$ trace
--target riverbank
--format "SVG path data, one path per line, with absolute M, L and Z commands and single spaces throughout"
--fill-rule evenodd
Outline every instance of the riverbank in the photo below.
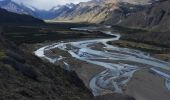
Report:
M 161 59 L 165 61 L 170 61 L 170 48 L 166 48 L 161 46 L 153 45 L 148 44 L 140 42 L 136 42 L 125 40 L 120 40 L 116 41 L 109 41 L 108 43 L 111 45 L 122 47 L 126 48 L 130 48 L 139 50 L 150 54 L 150 55 L 159 59 Z
M 47 46 L 39 51 L 45 55 L 38 56 L 45 62 L 49 61 L 55 65 L 59 66 L 64 69 L 71 71 L 75 71 L 78 76 L 83 82 L 88 89 L 91 90 L 98 100 L 111 100 L 114 98 L 118 100 L 131 100 L 138 99 L 140 100 L 140 96 L 145 97 L 145 100 L 151 100 L 150 98 L 157 100 L 157 97 L 152 94 L 150 96 L 152 97 L 147 97 L 147 95 L 143 95 L 144 90 L 139 90 L 137 87 L 133 88 L 134 83 L 142 83 L 137 85 L 141 86 L 145 90 L 146 86 L 144 83 L 149 84 L 155 84 L 151 81 L 147 81 L 152 78 L 146 77 L 144 78 L 147 80 L 143 80 L 144 75 L 138 73 L 144 73 L 153 77 L 153 81 L 158 83 L 160 91 L 155 90 L 155 93 L 159 94 L 163 93 L 162 90 L 166 94 L 170 94 L 168 90 L 165 86 L 165 77 L 160 76 L 149 68 L 155 67 L 154 68 L 160 67 L 160 70 L 165 73 L 170 71 L 162 70 L 163 69 L 168 69 L 168 65 L 164 62 L 160 60 L 153 58 L 154 56 L 151 54 L 152 57 L 148 56 L 148 49 L 151 53 L 154 52 L 161 52 L 163 47 L 148 45 L 150 44 L 143 44 L 133 43 L 132 41 L 118 40 L 123 38 L 118 34 L 119 32 L 111 31 L 110 26 L 91 27 L 75 28 L 72 31 L 70 28 L 71 26 L 64 27 L 63 23 L 59 29 L 57 25 L 52 27 L 42 27 L 36 28 L 35 26 L 31 27 L 19 27 L 19 32 L 14 28 L 15 31 L 9 30 L 9 35 L 13 35 L 12 39 L 19 40 L 17 39 L 22 39 L 24 43 L 20 42 L 21 43 L 20 48 L 30 52 L 31 53 L 37 50 L 42 47 Z M 26 42 L 31 40 L 32 34 L 35 40 L 37 41 L 33 41 L 29 44 Z M 109 40 L 117 43 L 112 45 L 107 44 Z M 157 88 L 157 85 L 154 85 L 151 89 Z M 37 34 L 45 34 L 43 39 L 42 36 Z M 147 52 L 141 52 L 143 48 Z M 131 92 L 137 91 L 137 95 Z M 141 51 L 135 50 L 133 49 L 141 49 Z M 30 37 L 26 35 L 31 33 Z M 168 99 L 167 95 L 163 97 Z M 24 29 L 21 32 L 20 28 Z M 137 30 L 136 29 L 137 33 L 141 30 Z M 62 35 L 62 38 L 60 37 L 57 36 Z M 40 32 L 35 34 L 34 32 Z M 51 32 L 53 34 L 47 34 Z M 123 37 L 123 33 L 120 33 Z M 124 46 L 126 48 L 120 48 Z M 142 71 L 136 71 L 140 69 Z M 143 83 L 140 82 L 142 79 Z M 53 38 L 51 39 L 51 35 Z M 71 37 L 69 36 L 74 35 Z
M 141 29 L 137 29 L 129 28 L 118 26 L 112 26 L 112 28 L 111 29 L 115 31 L 113 32 L 117 32 L 121 34 L 121 36 L 120 40 L 116 41 L 112 41 L 108 42 L 109 44 L 119 46 L 119 47 L 130 48 L 140 50 L 144 52 L 148 53 L 154 57 L 161 59 L 165 61 L 170 61 L 170 36 L 169 32 L 157 32 L 153 30 L 154 31 L 145 30 Z
M 161 94 L 163 90 L 165 94 L 169 94 L 169 92 L 167 88 L 165 88 L 166 86 L 163 80 L 167 80 L 168 78 L 169 77 L 165 77 L 157 76 L 160 74 L 154 72 L 151 68 L 158 70 L 157 68 L 164 69 L 159 71 L 163 73 L 169 72 L 169 63 L 154 58 L 150 56 L 143 52 L 136 50 L 128 48 L 123 48 L 110 45 L 107 45 L 108 41 L 118 41 L 121 35 L 115 34 L 108 30 L 106 31 L 101 30 L 106 34 L 109 34 L 114 37 L 107 39 L 109 38 L 100 39 L 99 37 L 98 39 L 80 40 L 72 42 L 63 41 L 62 43 L 50 44 L 35 51 L 35 54 L 39 57 L 43 59 L 49 60 L 51 62 L 55 64 L 60 64 L 62 65 L 64 69 L 71 70 L 75 70 L 76 72 L 83 81 L 88 88 L 93 92 L 93 95 L 97 97 L 103 95 L 107 95 L 111 93 L 115 93 L 127 95 L 127 94 L 139 100 L 141 99 L 140 96 L 142 96 L 145 90 L 141 90 L 142 92 L 141 94 L 137 87 L 133 89 L 130 84 L 132 83 L 132 84 L 138 81 L 137 79 L 133 80 L 133 77 L 137 76 L 140 70 L 144 73 L 146 73 L 151 76 L 156 78 L 152 81 L 157 81 L 157 82 L 159 86 L 160 91 L 155 90 L 155 93 Z M 150 98 L 145 95 L 143 97 L 147 100 L 158 100 L 156 96 L 152 95 L 155 94 L 153 93 Z M 150 79 L 146 77 L 145 76 L 146 82 L 145 80 L 139 85 L 143 86 L 144 83 L 149 84 L 153 84 L 153 82 L 151 81 L 146 81 Z M 84 29 L 83 29 L 81 28 L 77 30 L 85 30 L 85 29 L 91 31 L 96 28 L 89 27 Z M 131 94 L 127 91 L 139 91 L 136 93 L 139 95 Z M 142 74 L 137 78 L 142 81 Z M 155 84 L 151 89 L 157 88 Z M 161 48 L 155 47 L 158 51 Z M 167 98 L 170 96 L 166 96 L 163 98 Z M 145 70 L 143 72 L 143 69 L 147 69 Z M 146 88 L 145 86 L 144 84 L 144 88 Z

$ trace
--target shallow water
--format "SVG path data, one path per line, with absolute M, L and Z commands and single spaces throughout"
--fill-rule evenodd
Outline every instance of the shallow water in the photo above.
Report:
M 51 58 L 44 55 L 44 51 L 49 50 L 56 48 L 61 49 L 59 50 L 67 51 L 73 57 L 79 60 L 83 61 L 100 66 L 100 67 L 104 67 L 106 70 L 94 76 L 91 80 L 89 84 L 89 86 L 93 92 L 94 96 L 96 96 L 111 92 L 122 93 L 123 93 L 122 88 L 127 85 L 127 84 L 132 77 L 134 72 L 141 69 L 146 66 L 142 67 L 135 63 L 139 63 L 140 64 L 149 66 L 148 68 L 161 76 L 166 79 L 165 84 L 165 85 L 169 90 L 170 88 L 170 75 L 164 73 L 154 68 L 158 68 L 170 71 L 170 63 L 168 62 L 162 61 L 152 57 L 145 53 L 137 50 L 125 48 L 118 47 L 107 44 L 108 41 L 114 41 L 119 40 L 120 36 L 119 34 L 114 34 L 110 31 L 103 31 L 103 33 L 111 35 L 114 38 L 104 39 L 98 39 L 79 41 L 75 42 L 61 43 L 57 43 L 43 47 L 35 51 L 35 55 L 36 55 L 41 58 L 44 58 L 48 60 L 52 63 L 56 63 L 57 59 Z M 100 43 L 104 45 L 101 49 L 102 50 L 95 50 L 88 46 L 97 44 Z M 88 31 L 86 30 L 92 31 L 97 28 L 92 27 L 94 28 L 72 28 L 75 30 L 82 30 Z M 119 63 L 108 63 L 101 60 L 110 60 L 114 62 L 116 61 Z M 64 62 L 66 68 L 68 71 L 70 66 L 68 63 Z M 135 62 L 133 63 L 128 63 L 126 62 Z M 68 45 L 72 47 L 70 47 L 66 46 Z M 61 61 L 62 57 L 60 57 Z

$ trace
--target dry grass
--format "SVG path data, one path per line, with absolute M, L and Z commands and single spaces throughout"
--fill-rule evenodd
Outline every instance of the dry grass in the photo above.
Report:
M 154 45 L 147 44 L 138 42 L 135 42 L 123 40 L 121 40 L 117 41 L 109 42 L 109 44 L 117 45 L 118 46 L 127 48 L 131 48 L 140 50 L 152 53 L 157 54 L 162 53 L 166 53 L 170 52 L 170 49 L 168 48 L 166 48 Z

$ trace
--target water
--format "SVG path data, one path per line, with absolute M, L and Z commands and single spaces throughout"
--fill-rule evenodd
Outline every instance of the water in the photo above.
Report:
M 43 47 L 35 51 L 35 55 L 39 57 L 44 58 L 48 60 L 52 63 L 55 63 L 57 59 L 55 58 L 51 58 L 44 55 L 44 51 L 49 50 L 56 48 L 61 49 L 59 50 L 67 51 L 73 57 L 79 60 L 83 61 L 100 66 L 100 67 L 104 67 L 106 70 L 94 76 L 91 80 L 89 84 L 89 86 L 95 96 L 101 95 L 107 93 L 114 92 L 119 93 L 123 93 L 122 88 L 127 85 L 129 81 L 133 76 L 134 72 L 141 69 L 146 66 L 141 67 L 141 65 L 147 65 L 146 67 L 151 70 L 155 72 L 165 79 L 165 85 L 170 91 L 170 75 L 166 74 L 155 68 L 158 68 L 170 71 L 170 63 L 168 62 L 162 61 L 155 58 L 151 57 L 147 54 L 137 50 L 125 48 L 118 47 L 107 44 L 108 41 L 114 41 L 119 40 L 120 36 L 119 34 L 114 34 L 110 31 L 103 31 L 103 33 L 113 36 L 113 38 L 105 39 L 98 39 L 79 41 L 75 42 L 61 43 L 57 43 Z M 99 43 L 103 45 L 100 50 L 92 49 L 90 45 L 95 45 Z M 72 28 L 75 30 L 86 30 L 93 31 L 94 27 L 90 30 L 89 28 Z M 70 66 L 68 63 L 64 62 L 64 63 L 67 67 L 68 70 Z M 69 49 L 67 45 L 71 46 L 71 49 L 70 47 Z M 106 62 L 106 60 L 110 61 L 111 62 Z M 132 63 L 127 63 L 127 62 L 131 62 Z M 62 57 L 60 57 L 61 61 Z

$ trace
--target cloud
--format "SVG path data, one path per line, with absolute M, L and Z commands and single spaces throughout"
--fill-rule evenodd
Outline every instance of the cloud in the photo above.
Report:
M 16 2 L 19 3 L 23 3 L 23 4 L 35 7 L 39 9 L 43 9 L 47 10 L 53 7 L 58 5 L 62 5 L 68 3 L 75 3 L 76 4 L 80 2 L 85 2 L 90 0 L 11 0 Z

